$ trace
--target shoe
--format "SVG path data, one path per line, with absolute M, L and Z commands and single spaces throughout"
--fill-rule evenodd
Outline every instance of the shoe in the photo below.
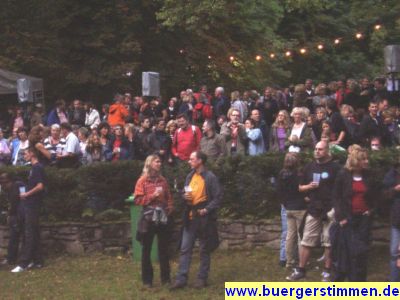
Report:
M 321 281 L 324 282 L 330 282 L 331 280 L 331 274 L 329 272 L 325 271 L 324 270 L 321 274 Z
M 279 262 L 279 266 L 284 267 L 285 267 L 287 262 L 285 261 L 287 260 L 280 260 Z
M 303 278 L 305 278 L 305 272 L 300 270 L 297 268 L 295 268 L 292 274 L 286 277 L 286 280 L 291 281 L 295 281 L 299 280 Z
M 317 262 L 323 262 L 325 259 L 325 255 L 323 254 L 319 259 L 318 257 Z
M 207 281 L 203 279 L 196 279 L 196 280 L 193 286 L 196 289 L 201 289 L 206 287 L 207 285 Z
M 186 283 L 184 282 L 176 281 L 170 288 L 171 291 L 181 289 L 185 287 L 186 285 Z
M 20 266 L 18 266 L 11 270 L 12 273 L 18 273 L 23 272 L 27 269 Z
M 27 270 L 28 268 L 28 270 L 33 268 L 34 267 L 34 263 L 32 261 L 31 264 L 30 262 L 26 268 Z

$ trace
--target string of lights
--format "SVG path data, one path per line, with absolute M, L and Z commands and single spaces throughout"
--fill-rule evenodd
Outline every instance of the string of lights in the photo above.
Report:
M 272 60 L 276 59 L 280 57 L 286 58 L 290 58 L 297 54 L 304 56 L 310 52 L 314 50 L 321 52 L 325 50 L 330 47 L 337 47 L 341 45 L 348 38 L 342 37 L 337 37 L 331 41 L 317 42 L 311 42 L 307 45 L 301 46 L 297 49 L 293 49 L 293 47 L 287 47 L 286 49 L 282 49 L 278 51 L 272 51 L 264 55 L 260 53 L 255 55 L 255 61 L 261 61 L 264 59 L 268 59 Z M 353 34 L 349 39 L 354 40 L 362 41 L 366 36 L 366 34 L 360 31 Z M 383 24 L 376 24 L 373 26 L 373 30 L 378 31 L 383 28 Z M 235 62 L 238 58 L 234 55 L 230 55 L 228 58 L 231 63 Z M 186 49 L 179 49 L 179 53 L 183 55 L 186 53 Z M 212 61 L 212 55 L 208 55 L 208 59 Z

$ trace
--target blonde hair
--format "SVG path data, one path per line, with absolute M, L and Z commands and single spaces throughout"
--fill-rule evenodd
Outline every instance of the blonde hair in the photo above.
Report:
M 368 153 L 366 149 L 361 147 L 358 145 L 351 145 L 349 151 L 348 157 L 346 163 L 344 167 L 350 171 L 352 171 L 359 168 L 360 164 L 363 159 L 368 158 Z
M 233 112 L 234 111 L 238 112 L 240 115 L 240 111 L 236 108 L 232 108 L 232 107 L 228 110 L 227 114 L 227 118 L 230 119 L 231 115 Z
M 156 154 L 152 154 L 154 155 L 149 155 L 146 159 L 144 165 L 142 173 L 142 176 L 149 176 L 150 174 L 151 169 L 151 165 L 156 159 L 160 159 L 160 157 Z M 157 175 L 159 175 L 158 173 Z
M 308 116 L 310 111 L 307 108 L 303 107 L 294 107 L 290 115 L 292 117 L 294 117 L 295 114 L 300 113 L 301 115 L 301 119 L 304 121 L 307 117 Z
M 171 128 L 173 125 L 177 128 L 178 126 L 176 121 L 174 120 L 170 120 L 166 125 L 166 131 L 167 133 L 171 133 Z
M 288 129 L 290 126 L 290 118 L 288 112 L 285 110 L 280 110 L 278 114 L 283 114 L 284 116 L 283 125 L 285 129 Z M 277 128 L 279 124 L 278 121 L 278 116 L 277 116 L 274 123 L 273 122 L 272 127 Z
M 297 169 L 299 164 L 299 159 L 297 153 L 290 152 L 285 155 L 283 166 L 283 169 L 292 171 Z
M 233 101 L 235 100 L 240 99 L 240 95 L 239 91 L 233 91 L 231 94 L 231 100 Z

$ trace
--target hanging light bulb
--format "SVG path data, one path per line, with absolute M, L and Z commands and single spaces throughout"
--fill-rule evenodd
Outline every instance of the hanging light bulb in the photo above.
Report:
M 324 49 L 324 45 L 322 44 L 318 44 L 317 48 L 319 49 L 317 50 L 323 50 Z
M 179 50 L 180 54 L 183 54 L 185 52 L 183 51 L 185 50 L 181 49 Z
M 271 59 L 275 58 L 275 54 L 273 53 L 271 53 L 270 56 Z
M 285 54 L 286 57 L 290 57 L 292 53 L 290 51 L 286 51 Z
M 212 59 L 212 56 L 210 55 L 208 55 L 208 59 Z
M 375 25 L 374 29 L 375 27 L 375 30 L 380 30 L 382 26 L 380 24 L 376 24 L 378 25 Z
M 304 48 L 301 48 L 300 51 L 301 54 L 304 54 L 308 51 Z
M 334 40 L 334 44 L 336 44 L 336 45 L 340 43 L 340 38 L 339 40 L 338 38 Z
M 363 37 L 362 33 L 358 33 L 355 35 L 356 39 L 361 39 Z
M 259 55 L 258 55 L 254 58 L 258 61 L 259 61 L 263 58 Z
M 236 58 L 234 56 L 230 56 L 229 60 L 230 58 L 230 61 L 232 61 Z

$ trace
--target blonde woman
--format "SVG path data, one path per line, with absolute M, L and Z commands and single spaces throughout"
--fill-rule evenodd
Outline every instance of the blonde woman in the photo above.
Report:
M 290 128 L 289 132 L 290 132 L 287 138 L 285 145 L 289 152 L 298 152 L 310 150 L 312 149 L 312 142 L 313 144 L 311 130 L 306 124 L 305 121 L 309 111 L 307 108 L 301 107 L 295 107 L 292 111 L 291 116 L 293 119 L 293 124 Z
M 290 118 L 288 112 L 285 110 L 281 110 L 278 114 L 275 121 L 272 125 L 272 126 L 269 139 L 269 148 L 271 152 L 284 152 L 285 150 L 285 142 L 289 135 L 290 122 Z
M 285 155 L 283 169 L 280 171 L 277 182 L 277 188 L 282 204 L 282 211 L 285 210 L 286 220 L 282 217 L 282 222 L 286 221 L 286 224 L 282 223 L 282 228 L 287 228 L 286 235 L 281 243 L 285 243 L 286 257 L 286 267 L 295 267 L 297 264 L 296 259 L 298 256 L 297 254 L 299 250 L 298 246 L 300 243 L 300 226 L 303 220 L 306 210 L 306 204 L 304 199 L 304 195 L 301 194 L 298 187 L 300 182 L 299 171 L 299 158 L 297 153 L 288 153 Z
M 349 152 L 345 167 L 337 174 L 334 190 L 334 201 L 335 217 L 337 224 L 335 233 L 331 235 L 332 245 L 332 254 L 336 268 L 334 281 L 344 281 L 347 277 L 349 281 L 367 281 L 367 256 L 370 233 L 371 221 L 371 213 L 374 207 L 374 202 L 378 195 L 377 191 L 368 173 L 369 163 L 367 150 L 357 146 L 353 146 Z
M 173 199 L 166 179 L 161 174 L 161 167 L 162 163 L 159 155 L 151 155 L 146 158 L 142 175 L 138 180 L 136 184 L 134 193 L 136 205 L 143 206 L 141 217 L 138 224 L 137 238 L 142 244 L 142 281 L 145 287 L 152 287 L 153 281 L 153 270 L 150 257 L 153 239 L 157 234 L 158 242 L 158 252 L 160 265 L 161 279 L 161 284 L 166 284 L 170 282 L 170 269 L 168 251 L 168 242 L 170 238 L 170 234 L 168 228 L 168 217 L 171 213 L 173 209 Z

